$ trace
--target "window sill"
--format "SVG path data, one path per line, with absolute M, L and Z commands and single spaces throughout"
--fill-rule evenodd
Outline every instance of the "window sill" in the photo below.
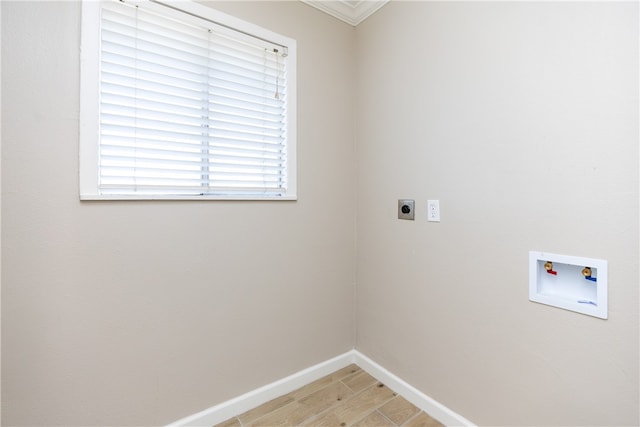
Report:
M 92 195 L 80 194 L 80 201 L 129 201 L 133 200 L 148 201 L 296 201 L 298 196 L 254 196 L 240 195 L 236 196 L 226 195 L 217 196 L 209 195 L 205 196 L 189 195 L 174 195 L 170 196 L 164 195 Z

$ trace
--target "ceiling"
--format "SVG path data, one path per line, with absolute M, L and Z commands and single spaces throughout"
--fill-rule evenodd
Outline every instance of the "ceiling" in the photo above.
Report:
M 351 25 L 356 26 L 376 11 L 386 4 L 389 0 L 300 0 L 303 2 L 327 13 Z

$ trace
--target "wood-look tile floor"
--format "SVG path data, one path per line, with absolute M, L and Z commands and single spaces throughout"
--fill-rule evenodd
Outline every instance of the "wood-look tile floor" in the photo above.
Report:
M 260 406 L 228 420 L 213 427 L 244 427 L 251 426 L 260 427 L 283 426 L 368 427 L 442 427 L 440 423 L 374 378 L 356 365 L 352 364 L 290 393 L 270 401 Z

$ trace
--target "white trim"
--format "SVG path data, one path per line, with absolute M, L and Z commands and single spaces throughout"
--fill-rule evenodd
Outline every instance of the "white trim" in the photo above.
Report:
M 284 378 L 202 411 L 169 424 L 167 427 L 202 427 L 214 425 L 245 412 L 282 395 L 286 394 L 322 377 L 354 363 L 397 393 L 445 425 L 450 426 L 465 426 L 472 427 L 476 425 L 428 396 L 384 368 L 357 350 L 353 350 L 303 370 Z
M 281 196 L 265 195 L 264 197 L 240 195 L 188 195 L 179 195 L 109 195 L 80 194 L 80 200 L 85 201 L 122 201 L 126 200 L 151 201 L 173 201 L 177 200 L 184 201 L 208 201 L 212 200 L 229 201 L 293 201 L 297 200 L 297 195 L 287 196 Z
M 291 392 L 309 383 L 347 366 L 355 361 L 355 356 L 353 350 L 308 368 L 239 396 L 200 412 L 171 423 L 166 427 L 209 427 L 261 405 L 273 399 Z
M 354 350 L 355 356 L 355 363 L 364 370 L 410 402 L 446 426 L 475 426 L 475 424 L 425 394 L 358 351 Z
M 391 0 L 368 0 L 352 1 L 342 0 L 338 1 L 316 0 L 300 0 L 305 3 L 337 18 L 351 25 L 356 26 L 378 10 L 383 6 Z

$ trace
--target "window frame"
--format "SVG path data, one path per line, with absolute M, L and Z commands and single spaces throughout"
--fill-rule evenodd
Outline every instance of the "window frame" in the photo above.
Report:
M 286 192 L 282 194 L 189 194 L 185 195 L 169 194 L 101 194 L 99 187 L 99 155 L 100 69 L 100 27 L 101 7 L 103 3 L 118 0 L 82 0 L 80 72 L 79 159 L 79 194 L 81 200 L 267 200 L 297 200 L 297 157 L 296 80 L 297 48 L 295 40 L 203 5 L 186 0 L 130 0 L 135 3 L 153 7 L 166 7 L 214 22 L 225 27 L 259 38 L 272 41 L 288 48 L 287 67 L 287 104 L 285 121 L 287 130 L 286 149 L 286 173 L 287 181 Z

